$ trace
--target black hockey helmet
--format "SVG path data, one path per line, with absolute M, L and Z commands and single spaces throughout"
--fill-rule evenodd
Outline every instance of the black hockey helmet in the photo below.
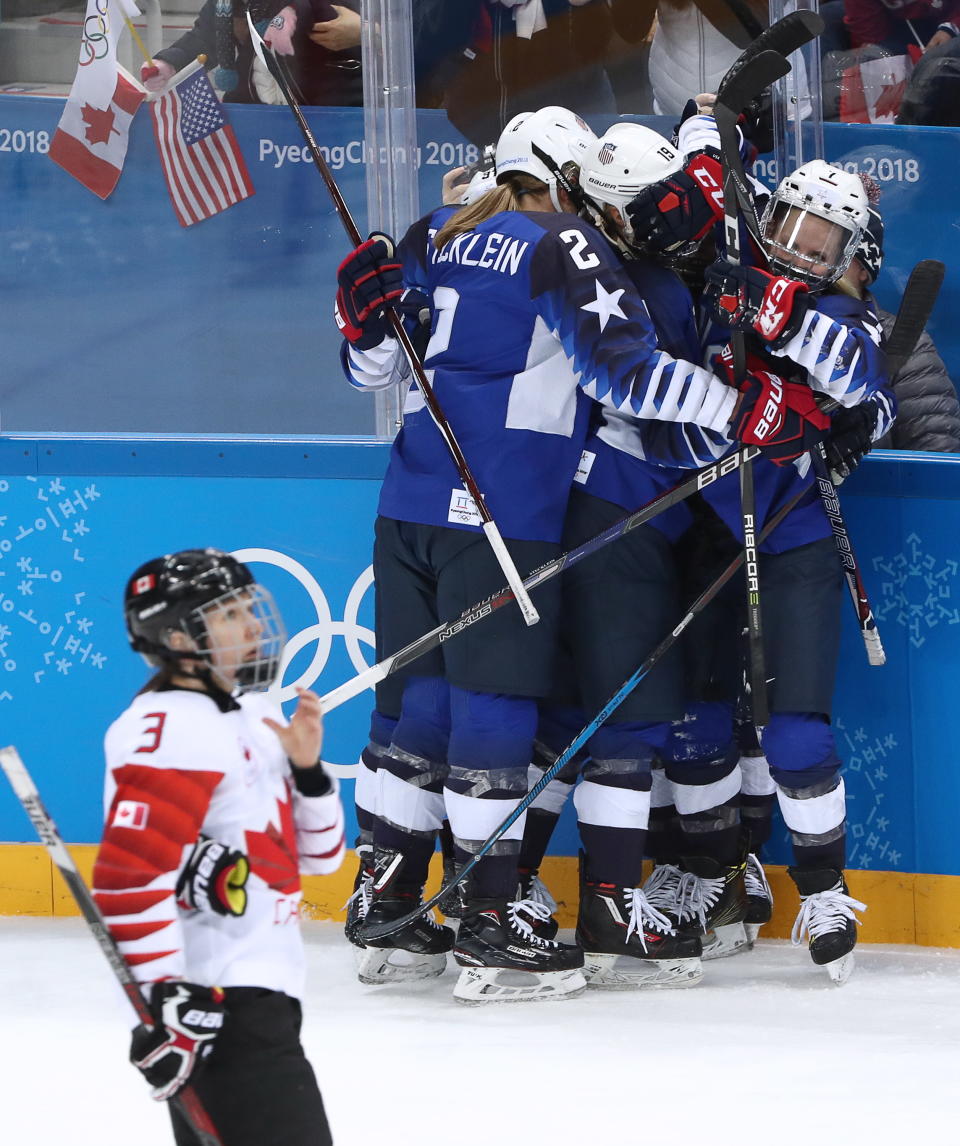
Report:
M 212 647 L 206 619 L 212 611 L 242 600 L 255 617 L 260 631 L 257 650 L 233 666 L 232 682 L 241 692 L 267 689 L 276 677 L 286 634 L 269 592 L 257 584 L 249 568 L 225 551 L 210 548 L 184 550 L 148 561 L 139 567 L 128 580 L 124 595 L 125 620 L 131 647 L 156 667 L 183 659 L 204 660 L 212 668 Z M 171 649 L 169 634 L 177 629 L 190 637 L 196 649 L 187 651 Z M 219 648 L 220 656 L 230 651 Z

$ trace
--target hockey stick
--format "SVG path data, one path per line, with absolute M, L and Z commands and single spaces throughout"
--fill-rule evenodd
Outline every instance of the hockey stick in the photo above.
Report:
M 54 821 L 43 804 L 35 784 L 14 746 L 0 749 L 0 765 L 33 825 L 42 843 L 46 847 L 135 1012 L 140 1023 L 153 1028 L 155 1021 L 137 983 L 110 932 L 102 914 L 61 837 Z M 201 1146 L 224 1146 L 195 1089 L 187 1085 L 168 1101 L 189 1124 Z
M 791 66 L 780 53 L 768 50 L 750 56 L 745 65 L 721 83 L 714 109 L 714 114 L 720 137 L 723 179 L 724 231 L 727 261 L 735 265 L 741 264 L 739 204 L 741 200 L 740 188 L 736 185 L 739 163 L 735 165 L 733 155 L 739 161 L 739 143 L 736 128 L 736 120 L 744 106 L 756 95 L 789 71 Z M 740 468 L 740 487 L 746 592 L 749 695 L 752 722 L 758 732 L 770 721 L 763 640 L 756 534 L 756 501 L 752 462 Z M 745 335 L 735 328 L 731 335 L 734 381 L 738 386 L 746 377 Z
M 679 622 L 556 759 L 551 766 L 457 873 L 455 877 L 435 894 L 412 911 L 397 919 L 369 927 L 364 937 L 378 939 L 395 932 L 429 910 L 466 878 L 483 856 L 487 854 L 502 836 L 529 807 L 543 790 L 562 770 L 597 730 L 666 654 L 696 617 L 717 594 L 743 564 L 745 554 L 742 550 L 722 572 L 696 599 Z M 806 487 L 786 503 L 762 530 L 759 542 L 769 536 L 807 493 Z
M 870 665 L 884 665 L 886 658 L 874 617 L 841 512 L 837 490 L 830 474 L 825 446 L 822 442 L 811 455 L 822 501 L 835 538 L 851 597 L 857 612 Z M 887 346 L 888 375 L 891 385 L 912 353 L 924 329 L 935 304 L 946 268 L 940 260 L 923 260 L 914 267 L 908 280 Z
M 423 366 L 399 315 L 393 307 L 386 307 L 385 315 L 409 363 L 428 410 L 452 457 L 465 488 L 475 505 L 482 522 L 482 528 L 513 593 L 527 626 L 534 625 L 539 621 L 539 615 L 522 583 L 518 570 L 505 544 L 452 429 L 425 373 Z M 356 248 L 364 241 L 304 115 L 291 90 L 284 66 L 260 36 L 247 9 L 246 16 L 253 46 L 257 56 L 275 79 L 286 102 L 296 119 L 316 167 L 324 182 L 350 241 Z
M 882 666 L 886 659 L 876 622 L 840 506 L 839 500 L 827 466 L 825 445 L 821 441 L 810 453 L 816 484 L 835 542 L 850 597 L 855 610 L 869 665 Z M 721 139 L 725 176 L 729 167 L 730 184 L 724 181 L 725 203 L 728 186 L 734 189 L 742 216 L 761 258 L 766 258 L 755 208 L 741 160 L 735 126 L 736 118 L 732 110 L 721 105 L 718 99 L 715 115 Z M 752 689 L 757 683 L 754 631 L 750 628 L 751 699 L 755 694 Z M 735 368 L 737 342 L 734 337 Z M 735 232 L 735 241 L 739 240 L 739 232 Z
M 787 56 L 805 45 L 822 33 L 825 25 L 823 18 L 817 13 L 810 10 L 799 10 L 788 14 L 756 35 L 749 46 L 739 55 L 722 78 L 717 94 L 719 98 L 724 92 L 725 85 L 732 84 L 753 57 L 769 50 Z
M 894 325 L 886 345 L 887 364 L 890 381 L 894 381 L 916 347 L 934 307 L 944 278 L 945 266 L 943 262 L 933 259 L 925 259 L 915 265 L 910 275 L 899 306 Z
M 691 477 L 664 492 L 579 546 L 546 563 L 528 575 L 523 584 L 528 590 L 537 587 L 611 542 L 649 521 L 660 513 L 681 502 L 694 493 L 737 469 L 740 465 L 758 456 L 761 452 L 757 446 L 743 446 L 731 454 L 693 473 Z M 321 703 L 325 714 L 409 665 L 428 652 L 494 613 L 512 600 L 513 590 L 508 587 L 466 609 L 459 618 L 439 625 L 321 697 Z

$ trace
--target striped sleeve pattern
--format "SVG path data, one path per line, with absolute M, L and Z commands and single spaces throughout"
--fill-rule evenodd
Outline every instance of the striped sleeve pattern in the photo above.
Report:
M 810 385 L 848 407 L 855 406 L 876 391 L 886 379 L 879 347 L 880 333 L 867 326 L 863 329 L 840 323 L 821 311 L 811 308 L 806 314 L 796 335 L 779 348 L 769 348 L 774 355 L 789 359 L 806 370 Z
M 334 872 L 341 866 L 345 853 L 345 831 L 344 814 L 337 780 L 332 776 L 333 788 L 323 796 L 307 796 L 297 791 L 293 791 L 294 818 L 296 829 L 300 871 L 306 874 L 325 875 Z
M 185 849 L 196 841 L 213 792 L 223 773 L 164 769 L 126 763 L 113 772 L 117 786 L 93 871 L 94 896 L 127 963 L 140 983 L 183 976 L 184 971 L 183 936 L 173 891 Z

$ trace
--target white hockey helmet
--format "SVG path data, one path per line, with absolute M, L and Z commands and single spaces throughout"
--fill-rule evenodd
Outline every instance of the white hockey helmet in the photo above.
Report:
M 581 166 L 580 185 L 584 192 L 596 202 L 617 208 L 623 219 L 623 236 L 629 243 L 632 239 L 632 231 L 626 213 L 626 206 L 642 189 L 679 171 L 683 166 L 683 157 L 666 138 L 649 128 L 635 123 L 623 122 L 612 125 L 602 137 L 595 138 L 587 148 Z
M 805 282 L 815 289 L 825 287 L 843 275 L 856 251 L 869 220 L 869 200 L 859 176 L 817 159 L 804 164 L 780 183 L 768 202 L 761 221 L 762 235 L 771 266 L 777 272 Z
M 579 167 L 588 146 L 596 137 L 591 128 L 578 116 L 568 109 L 557 106 L 549 106 L 534 112 L 520 113 L 509 122 L 501 134 L 496 147 L 495 164 L 498 182 L 503 182 L 508 175 L 521 173 L 532 176 L 547 185 L 554 208 L 561 210 L 557 187 L 557 177 L 555 171 L 537 152 L 543 153 L 561 171 L 569 164 Z

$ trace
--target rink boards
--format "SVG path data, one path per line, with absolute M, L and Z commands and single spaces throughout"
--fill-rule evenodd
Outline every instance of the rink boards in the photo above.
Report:
M 146 669 L 126 646 L 120 609 L 124 579 L 140 561 L 173 549 L 210 544 L 238 553 L 275 595 L 288 625 L 291 655 L 280 699 L 288 699 L 297 684 L 326 692 L 372 661 L 371 527 L 388 448 L 368 439 L 169 439 L 102 436 L 82 439 L 15 435 L 0 439 L 0 739 L 18 746 L 66 840 L 78 842 L 80 863 L 88 864 L 101 826 L 102 733 L 144 680 Z M 845 612 L 835 723 L 849 797 L 849 859 L 854 893 L 869 903 L 864 939 L 960 946 L 960 850 L 955 839 L 960 801 L 960 733 L 954 716 L 960 689 L 960 563 L 960 457 L 887 453 L 871 456 L 843 489 L 844 506 L 888 655 L 885 668 L 869 668 L 851 609 Z M 0 786 L 0 913 L 60 914 L 71 908 L 12 793 Z M 356 760 L 366 740 L 370 693 L 329 714 L 324 755 L 343 777 L 350 841 L 356 831 L 349 799 Z M 568 812 L 561 824 L 547 874 L 557 898 L 575 906 L 576 831 Z M 350 863 L 334 878 L 305 881 L 306 898 L 315 914 L 337 916 L 349 893 L 354 869 Z M 784 885 L 774 931 L 786 934 L 796 901 Z M 768 857 L 776 865 L 789 859 L 781 824 Z M 775 889 L 784 879 L 774 868 Z

